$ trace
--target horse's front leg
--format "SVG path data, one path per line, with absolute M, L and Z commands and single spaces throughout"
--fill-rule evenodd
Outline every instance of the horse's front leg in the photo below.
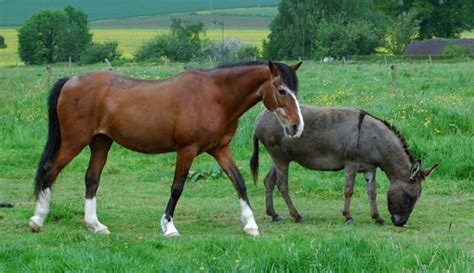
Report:
M 380 225 L 384 225 L 385 221 L 380 217 L 377 207 L 376 198 L 377 193 L 376 190 L 376 179 L 375 181 L 376 173 L 376 169 L 374 169 L 364 173 L 367 187 L 367 192 L 369 200 L 371 210 L 372 220 L 373 218 L 376 222 L 376 223 Z
M 343 214 L 346 219 L 346 223 L 349 224 L 353 224 L 354 222 L 352 217 L 350 213 L 350 202 L 353 192 L 354 187 L 354 183 L 357 172 L 357 168 L 356 164 L 346 163 L 345 170 L 345 176 L 344 197 L 344 201 Z
M 220 147 L 209 152 L 217 161 L 226 174 L 231 180 L 238 193 L 240 199 L 241 211 L 241 219 L 244 225 L 244 232 L 250 235 L 256 236 L 260 235 L 247 195 L 246 188 L 244 180 L 236 166 L 235 162 L 233 158 L 231 150 L 229 145 L 225 145 L 227 146 Z
M 178 236 L 180 235 L 174 224 L 173 220 L 174 210 L 183 190 L 185 181 L 188 175 L 191 165 L 196 154 L 197 149 L 193 147 L 189 147 L 184 149 L 177 151 L 177 155 L 175 171 L 174 179 L 173 183 L 171 187 L 171 194 L 164 214 L 161 221 L 161 227 L 163 232 L 165 236 Z

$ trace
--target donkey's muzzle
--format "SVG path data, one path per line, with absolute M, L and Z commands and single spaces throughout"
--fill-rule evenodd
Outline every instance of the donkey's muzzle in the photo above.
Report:
M 395 214 L 391 216 L 391 220 L 394 225 L 396 226 L 403 227 L 406 223 L 408 219 L 408 217 L 407 216 L 403 216 L 396 214 Z

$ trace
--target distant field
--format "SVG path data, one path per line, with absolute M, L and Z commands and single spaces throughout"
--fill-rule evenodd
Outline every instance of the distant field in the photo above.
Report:
M 139 46 L 144 42 L 151 39 L 157 35 L 166 33 L 170 30 L 166 28 L 148 29 L 132 29 L 134 28 L 120 29 L 113 28 L 109 29 L 92 29 L 93 36 L 93 40 L 97 42 L 111 41 L 112 40 L 118 41 L 120 50 L 125 58 L 131 59 Z M 0 49 L 0 66 L 12 65 L 16 64 L 19 58 L 17 52 L 18 41 L 17 40 L 17 33 L 16 29 L 10 28 L 0 28 L 0 35 L 4 35 L 8 47 L 5 49 Z M 225 29 L 224 38 L 239 37 L 246 43 L 252 44 L 260 47 L 263 39 L 267 37 L 269 31 L 265 29 Z M 221 30 L 214 28 L 206 31 L 206 37 L 212 41 L 221 41 Z
M 133 17 L 137 16 L 163 14 L 192 11 L 231 8 L 256 7 L 260 4 L 260 6 L 274 6 L 278 4 L 280 0 L 181 0 L 177 1 L 173 0 L 135 0 L 132 5 L 129 0 L 103 0 L 99 1 L 91 0 L 72 1 L 64 0 L 51 0 L 47 1 L 27 0 L 20 1 L 14 0 L 2 0 L 0 3 L 0 26 L 4 26 L 21 25 L 24 20 L 36 11 L 47 8 L 61 8 L 67 5 L 72 5 L 85 11 L 88 15 L 90 20 Z

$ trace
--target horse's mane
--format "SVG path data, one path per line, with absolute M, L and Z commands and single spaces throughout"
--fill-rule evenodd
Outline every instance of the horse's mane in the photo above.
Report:
M 366 115 L 368 115 L 377 120 L 383 123 L 387 128 L 393 132 L 402 144 L 402 146 L 405 152 L 408 156 L 411 163 L 415 163 L 416 160 L 414 156 L 410 150 L 409 144 L 407 142 L 405 138 L 396 127 L 387 121 L 374 116 L 364 111 Z
M 297 94 L 298 90 L 298 79 L 294 70 L 290 67 L 284 63 L 274 62 L 280 70 L 281 74 L 281 78 L 285 84 L 289 89 L 293 91 Z M 199 69 L 204 71 L 208 70 L 221 69 L 239 67 L 245 66 L 264 65 L 268 65 L 268 61 L 241 61 L 243 62 L 227 63 L 222 63 L 218 65 L 211 69 Z

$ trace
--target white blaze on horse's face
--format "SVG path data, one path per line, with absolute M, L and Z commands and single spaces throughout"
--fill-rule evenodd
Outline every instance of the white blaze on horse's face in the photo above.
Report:
M 304 122 L 299 103 L 295 95 L 286 85 L 282 84 L 279 88 L 277 96 L 279 97 L 278 101 L 283 101 L 284 97 L 286 107 L 280 107 L 276 108 L 273 112 L 284 129 L 284 134 L 291 138 L 299 138 L 304 130 Z M 291 116 L 287 111 L 291 108 L 295 109 L 296 115 Z

